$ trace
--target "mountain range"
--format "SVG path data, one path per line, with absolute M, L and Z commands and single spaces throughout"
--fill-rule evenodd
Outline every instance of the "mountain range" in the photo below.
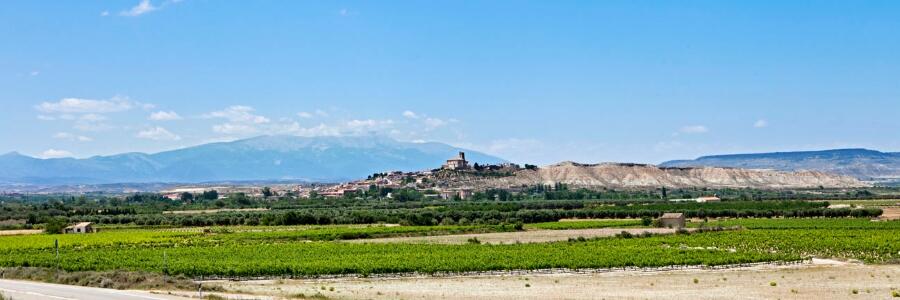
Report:
M 169 182 L 187 183 L 229 181 L 274 180 L 289 180 L 323 182 L 333 182 L 364 178 L 369 174 L 391 170 L 412 171 L 439 168 L 445 160 L 454 156 L 460 151 L 465 151 L 469 161 L 484 163 L 500 163 L 506 160 L 485 154 L 440 143 L 418 143 L 402 142 L 381 136 L 331 137 L 263 136 L 231 142 L 214 143 L 153 154 L 131 153 L 108 156 L 98 156 L 82 159 L 68 158 L 40 159 L 27 156 L 14 152 L 0 156 L 0 184 L 83 184 Z
M 749 154 L 740 154 L 705 156 L 692 160 L 679 160 L 664 162 L 660 166 L 669 167 L 726 167 L 756 169 L 769 169 L 783 171 L 818 171 L 841 175 L 851 176 L 861 180 L 870 181 L 900 181 L 900 153 L 881 152 L 867 149 L 834 149 L 836 150 L 784 152 Z

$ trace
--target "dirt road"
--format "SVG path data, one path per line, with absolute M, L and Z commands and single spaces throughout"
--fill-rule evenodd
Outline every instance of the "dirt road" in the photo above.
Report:
M 222 282 L 226 288 L 263 295 L 318 295 L 340 299 L 489 299 L 493 300 L 514 299 L 799 299 L 891 299 L 892 289 L 900 289 L 900 265 L 871 266 L 839 264 L 835 265 L 810 265 L 786 267 L 769 266 L 744 269 L 714 270 L 692 270 L 653 272 L 619 271 L 589 274 L 553 274 L 517 276 L 433 277 L 381 279 L 363 278 L 347 279 Z

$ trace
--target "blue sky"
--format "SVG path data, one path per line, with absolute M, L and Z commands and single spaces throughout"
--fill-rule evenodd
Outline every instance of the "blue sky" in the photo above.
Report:
M 900 152 L 900 1 L 299 1 L 123 0 L 119 1 L 8 1 L 0 11 L 0 101 L 5 112 L 0 120 L 0 152 L 17 151 L 39 157 L 83 157 L 136 151 L 151 152 L 266 134 L 321 135 L 381 134 L 408 141 L 438 141 L 488 152 L 517 162 L 550 163 L 562 160 L 656 162 L 709 154 L 858 147 Z

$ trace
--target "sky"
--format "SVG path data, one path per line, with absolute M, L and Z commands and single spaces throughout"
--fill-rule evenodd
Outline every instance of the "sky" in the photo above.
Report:
M 514 162 L 546 164 L 567 160 L 589 163 L 610 161 L 651 163 L 716 154 L 862 147 L 885 151 L 900 151 L 900 1 L 226 1 L 198 0 L 30 1 L 5 1 L 0 8 L 0 153 L 15 151 L 37 157 L 86 157 L 131 152 L 154 152 L 263 135 L 334 136 L 378 134 L 410 142 L 435 141 L 494 154 Z

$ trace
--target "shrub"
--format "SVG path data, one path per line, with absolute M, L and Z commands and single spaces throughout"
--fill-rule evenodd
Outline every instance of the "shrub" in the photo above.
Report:
M 652 224 L 653 220 L 653 219 L 647 216 L 645 216 L 641 218 L 641 222 L 643 226 L 648 226 Z
M 52 218 L 48 219 L 45 225 L 44 232 L 50 234 L 57 234 L 62 233 L 67 224 L 66 220 L 62 218 Z
M 773 287 L 777 286 L 777 283 L 773 281 L 768 284 Z
M 481 244 L 481 241 L 476 237 L 472 237 L 467 240 L 467 243 L 472 244 Z

